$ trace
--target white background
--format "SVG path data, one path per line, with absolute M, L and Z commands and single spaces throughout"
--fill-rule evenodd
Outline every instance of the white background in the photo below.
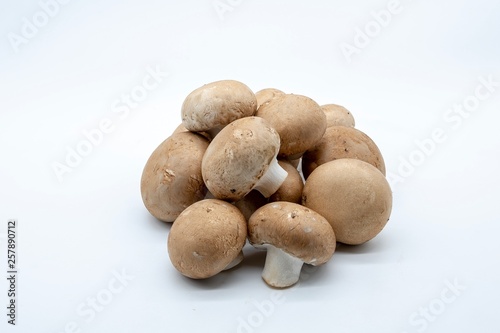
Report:
M 0 7 L 0 237 L 2 273 L 6 271 L 6 220 L 16 218 L 19 222 L 18 318 L 16 327 L 6 324 L 7 280 L 0 282 L 1 332 L 395 332 L 500 332 L 499 191 L 500 138 L 498 132 L 500 97 L 500 3 L 486 0 L 432 1 L 400 0 L 398 10 L 381 28 L 372 15 L 388 7 L 388 1 L 296 1 L 232 0 L 231 10 L 219 15 L 211 1 L 72 1 L 60 7 L 46 23 L 16 47 L 9 40 L 15 34 L 22 37 L 22 27 L 42 10 L 38 1 L 1 0 Z M 180 122 L 180 107 L 185 96 L 199 85 L 221 79 L 237 79 L 256 91 L 268 87 L 311 97 L 320 104 L 333 103 L 344 105 L 355 115 L 357 128 L 370 135 L 383 152 L 389 174 L 393 175 L 394 206 L 390 222 L 377 238 L 359 247 L 340 246 L 329 264 L 303 275 L 299 285 L 277 293 L 265 285 L 260 277 L 265 254 L 245 247 L 247 258 L 240 267 L 203 282 L 183 278 L 171 265 L 165 248 L 169 225 L 151 218 L 141 202 L 139 184 L 143 166 L 152 151 Z M 82 132 L 94 130 L 104 118 L 111 120 L 112 128 L 82 161 L 58 179 L 53 163 L 66 164 L 68 149 L 74 149 L 86 139 Z M 150 68 L 169 73 L 130 113 L 115 113 L 122 97 L 141 85 Z M 465 101 L 472 103 L 481 77 L 498 83 L 465 117 L 451 121 L 449 110 Z M 422 155 L 416 142 L 428 141 L 437 128 L 447 138 Z M 120 271 L 130 276 L 118 293 L 110 294 L 109 285 Z M 106 303 L 93 317 L 88 301 L 98 296 Z M 366 46 L 354 38 L 367 27 L 373 29 Z M 347 44 L 360 48 L 348 58 L 340 49 Z M 449 284 L 460 285 L 456 291 Z

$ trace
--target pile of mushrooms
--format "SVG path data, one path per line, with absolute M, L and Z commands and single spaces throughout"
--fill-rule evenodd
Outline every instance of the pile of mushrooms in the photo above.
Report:
M 173 222 L 167 241 L 168 254 L 173 265 L 181 274 L 194 279 L 209 278 L 244 261 L 243 248 L 247 241 L 256 248 L 267 251 L 262 278 L 271 287 L 284 288 L 297 284 L 304 263 L 316 266 L 327 263 L 334 254 L 337 242 L 352 245 L 358 245 L 373 239 L 384 227 L 389 219 L 392 207 L 392 193 L 385 176 L 385 165 L 381 152 L 370 137 L 356 128 L 352 114 L 342 106 L 331 104 L 321 106 L 309 97 L 286 93 L 274 88 L 263 89 L 255 93 L 243 83 L 231 79 L 206 84 L 191 92 L 181 106 L 182 122 L 173 133 L 154 150 L 145 165 L 141 180 L 141 194 L 145 207 L 156 218 L 165 222 Z

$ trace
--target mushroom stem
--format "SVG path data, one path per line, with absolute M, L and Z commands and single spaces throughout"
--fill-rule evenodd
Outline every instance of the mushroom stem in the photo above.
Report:
M 278 288 L 283 288 L 291 286 L 298 282 L 300 275 L 301 269 L 303 265 L 303 261 L 291 255 L 276 247 L 266 243 L 263 247 L 267 248 L 267 252 L 265 264 L 262 274 L 263 280 L 270 286 Z
M 236 258 L 231 261 L 223 270 L 223 271 L 228 270 L 236 266 L 240 263 L 241 263 L 244 258 L 243 252 L 241 251 L 240 251 Z
M 274 193 L 278 190 L 285 180 L 288 174 L 278 163 L 277 159 L 273 158 L 267 170 L 264 174 L 259 180 L 256 184 L 253 189 L 257 190 L 266 198 L 270 197 Z

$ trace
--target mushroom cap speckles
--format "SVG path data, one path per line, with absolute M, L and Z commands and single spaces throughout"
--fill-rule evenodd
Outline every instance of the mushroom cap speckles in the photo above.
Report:
M 325 218 L 311 209 L 295 203 L 279 201 L 267 204 L 260 208 L 250 217 L 248 225 L 248 233 L 250 243 L 255 246 L 269 244 L 309 264 L 316 265 L 320 265 L 328 261 L 332 256 L 335 250 L 336 244 L 336 239 L 333 229 Z
M 315 146 L 324 134 L 326 127 L 326 116 L 319 105 L 314 101 L 306 96 L 291 94 L 284 94 L 275 97 L 268 102 L 260 106 L 255 116 L 265 118 L 276 130 L 279 134 L 281 139 L 280 156 L 296 156 Z
M 257 101 L 255 95 L 249 87 L 239 81 L 231 80 L 223 80 L 207 84 L 191 92 L 184 101 L 181 109 L 182 121 L 183 125 L 190 131 L 207 131 L 214 128 L 222 127 L 237 119 L 254 115 L 257 108 Z
M 385 175 L 386 172 L 384 159 L 378 147 L 370 137 L 361 131 L 352 127 L 340 126 L 332 126 L 327 128 L 322 138 L 315 147 L 307 151 L 302 157 L 302 170 L 306 180 L 313 170 L 320 165 L 333 160 L 345 158 L 351 158 L 361 160 L 371 164 L 380 170 L 381 173 Z
M 278 134 L 264 119 L 257 117 L 246 117 L 235 121 L 226 126 L 212 141 L 207 149 L 202 161 L 202 175 L 208 190 L 217 198 L 227 200 L 237 201 L 250 192 L 267 170 L 271 162 L 276 156 L 279 149 L 280 138 Z
M 215 199 L 206 199 L 195 203 L 184 210 L 173 224 L 168 236 L 168 253 L 173 266 L 182 274 L 193 279 L 201 279 L 213 276 L 225 269 L 240 253 L 246 241 L 247 227 L 245 218 L 237 208 L 227 202 Z
M 158 219 L 167 222 L 173 222 L 182 211 L 191 204 L 204 198 L 207 191 L 203 181 L 201 170 L 201 161 L 209 143 L 205 138 L 198 134 L 190 132 L 182 132 L 174 134 L 161 143 L 153 152 L 149 158 L 143 170 L 141 181 L 141 194 L 145 206 L 152 215 Z
M 302 204 L 324 216 L 332 226 L 338 241 L 347 244 L 354 245 L 361 244 L 375 237 L 385 226 L 390 216 L 392 207 L 392 194 L 389 184 L 381 172 L 370 164 L 356 159 L 340 159 L 325 163 L 314 170 L 307 179 L 304 186 L 302 198 Z

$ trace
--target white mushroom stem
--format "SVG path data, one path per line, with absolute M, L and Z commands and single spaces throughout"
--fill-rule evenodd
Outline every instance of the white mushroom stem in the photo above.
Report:
M 244 258 L 243 252 L 241 251 L 240 251 L 237 257 L 226 266 L 223 270 L 228 270 L 236 266 L 240 263 L 241 263 Z
M 263 245 L 267 250 L 265 265 L 262 273 L 262 277 L 267 284 L 273 287 L 282 288 L 291 286 L 298 282 L 303 264 L 302 260 L 295 257 L 272 245 L 267 244 Z
M 270 197 L 274 193 L 278 190 L 285 180 L 288 174 L 279 164 L 276 158 L 273 158 L 268 168 L 268 169 L 255 185 L 253 189 L 257 190 L 266 198 Z

